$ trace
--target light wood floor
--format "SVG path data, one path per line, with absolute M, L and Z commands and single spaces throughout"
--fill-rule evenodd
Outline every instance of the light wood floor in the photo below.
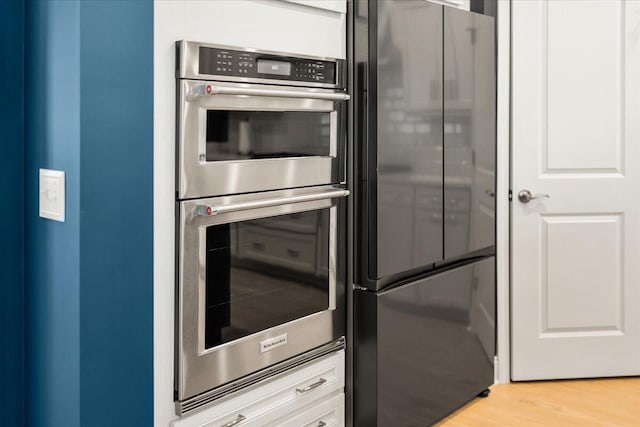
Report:
M 484 399 L 480 398 L 475 400 L 437 425 L 439 427 L 495 427 L 559 426 L 591 426 L 640 427 L 640 378 L 626 378 L 621 379 L 572 380 L 566 381 L 523 382 L 491 386 L 490 396 Z

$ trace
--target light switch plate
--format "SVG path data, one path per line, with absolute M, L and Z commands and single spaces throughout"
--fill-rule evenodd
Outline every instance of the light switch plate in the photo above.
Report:
M 61 171 L 45 169 L 39 169 L 39 216 L 61 222 L 65 222 L 65 172 Z

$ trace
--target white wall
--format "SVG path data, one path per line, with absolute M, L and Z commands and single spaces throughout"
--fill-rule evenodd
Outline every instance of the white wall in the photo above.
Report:
M 161 0 L 154 3 L 154 350 L 155 426 L 167 426 L 175 417 L 173 398 L 174 376 L 174 306 L 175 250 L 174 246 L 175 206 L 175 41 L 188 40 L 327 57 L 346 59 L 346 2 L 342 0 L 227 0 L 192 1 Z

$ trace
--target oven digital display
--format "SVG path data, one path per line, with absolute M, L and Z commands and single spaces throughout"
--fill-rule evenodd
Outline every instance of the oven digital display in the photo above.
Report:
M 252 79 L 257 78 L 262 79 L 285 80 L 295 82 L 305 82 L 336 85 L 337 61 L 306 58 L 300 58 L 246 51 L 200 46 L 198 52 L 199 74 L 238 77 L 246 79 Z
M 257 62 L 257 69 L 258 73 L 279 75 L 286 76 L 291 76 L 291 63 L 287 62 L 270 60 L 258 59 Z

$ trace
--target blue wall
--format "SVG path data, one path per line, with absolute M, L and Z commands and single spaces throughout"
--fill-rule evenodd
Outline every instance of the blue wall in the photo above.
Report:
M 81 360 L 82 426 L 153 426 L 153 105 L 153 2 L 149 1 L 85 1 L 81 7 L 81 231 Z
M 22 425 L 24 421 L 24 249 L 24 138 L 23 132 L 24 120 L 23 71 L 24 49 L 24 5 L 21 0 L 0 0 L 0 100 L 0 183 L 0 297 L 0 419 L 0 423 Z
M 27 381 L 27 424 L 31 426 L 64 427 L 87 426 L 153 426 L 153 213 L 153 5 L 151 1 L 53 1 L 31 0 L 26 5 L 26 213 Z M 66 221 L 62 223 L 38 218 L 38 168 L 60 169 L 66 172 Z
M 27 340 L 27 423 L 33 426 L 80 426 L 80 173 L 80 3 L 76 1 L 29 1 L 26 10 L 26 168 L 26 241 Z M 60 169 L 66 171 L 66 219 L 64 223 L 38 218 L 38 168 Z

